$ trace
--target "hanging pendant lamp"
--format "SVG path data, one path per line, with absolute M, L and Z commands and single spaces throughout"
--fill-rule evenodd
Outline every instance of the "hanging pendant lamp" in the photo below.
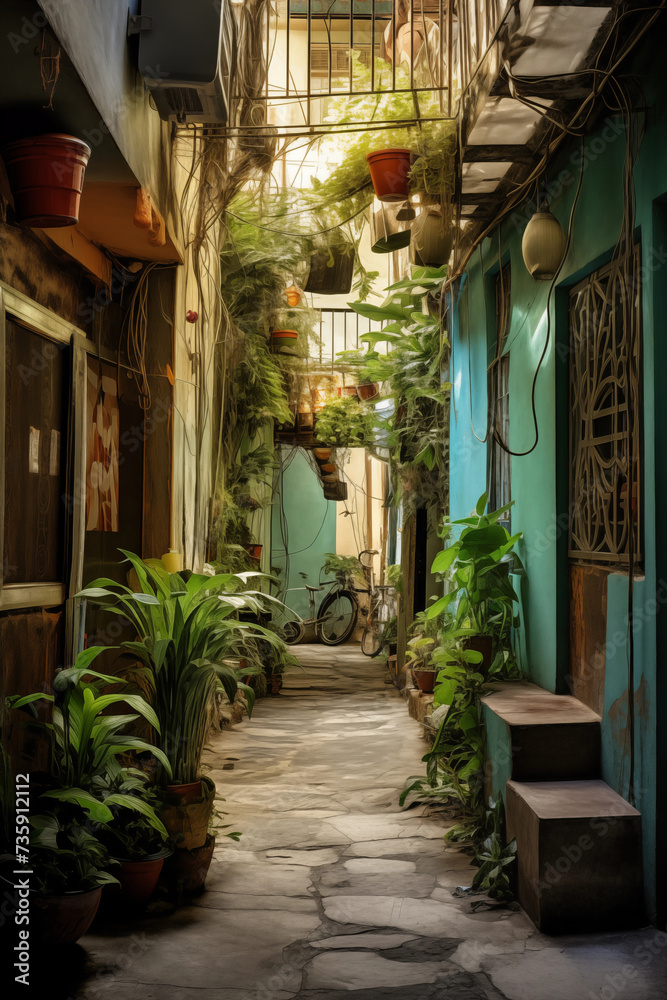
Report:
M 567 244 L 566 236 L 559 222 L 550 211 L 538 211 L 533 216 L 525 229 L 522 241 L 522 252 L 526 267 L 534 278 L 540 280 L 551 280 L 558 272 L 563 261 Z

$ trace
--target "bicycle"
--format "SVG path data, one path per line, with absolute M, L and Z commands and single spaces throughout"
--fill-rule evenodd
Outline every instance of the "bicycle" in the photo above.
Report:
M 309 628 L 314 629 L 317 639 L 326 645 L 334 646 L 345 642 L 352 634 L 357 623 L 359 604 L 355 593 L 343 581 L 335 580 L 327 585 L 312 586 L 307 584 L 302 587 L 290 588 L 283 593 L 283 607 L 273 615 L 273 627 L 287 644 L 292 645 L 303 641 Z M 308 591 L 309 607 L 309 617 L 305 619 L 284 604 L 288 593 L 301 592 Z M 316 610 L 315 594 L 326 590 L 326 594 Z
M 360 645 L 362 653 L 370 657 L 374 657 L 380 654 L 385 645 L 385 633 L 389 623 L 397 614 L 394 588 L 389 585 L 376 585 L 374 581 L 373 566 L 373 556 L 378 554 L 376 550 L 362 550 L 358 557 L 366 576 L 370 600 L 366 623 L 363 631 Z M 366 555 L 370 556 L 370 562 L 365 565 L 362 557 Z

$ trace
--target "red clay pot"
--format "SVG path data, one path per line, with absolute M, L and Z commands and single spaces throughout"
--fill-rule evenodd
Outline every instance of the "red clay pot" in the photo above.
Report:
M 315 458 L 318 463 L 327 463 L 331 456 L 332 448 L 321 448 L 313 448 L 313 454 Z
M 48 134 L 9 142 L 2 151 L 14 200 L 17 221 L 23 225 L 35 228 L 58 228 L 77 224 L 85 171 L 91 152 L 90 147 L 74 137 L 62 134 Z
M 202 797 L 202 784 L 200 780 L 194 782 L 183 784 L 171 784 L 167 785 L 167 791 L 173 795 L 178 797 L 185 803 L 192 802 Z
M 368 383 L 366 384 L 358 385 L 356 389 L 359 399 L 364 401 L 372 399 L 379 394 L 379 383 Z
M 372 181 L 376 196 L 381 202 L 401 202 L 407 200 L 409 195 L 408 182 L 412 153 L 407 149 L 387 148 L 368 153 L 366 157 L 369 165 Z
M 183 894 L 194 895 L 201 893 L 204 889 L 206 877 L 212 860 L 215 846 L 215 838 L 208 834 L 205 843 L 199 848 L 192 850 L 177 850 L 168 860 L 164 868 L 165 878 L 171 890 L 179 896 Z
M 261 558 L 262 550 L 263 546 L 260 544 L 251 544 L 246 546 L 248 554 L 251 559 L 259 562 Z
M 120 864 L 120 871 L 117 875 L 121 887 L 109 887 L 117 903 L 146 904 L 151 897 L 156 887 L 167 854 L 157 857 L 146 858 L 141 860 L 130 860 L 118 859 Z
M 30 915 L 31 931 L 40 945 L 66 945 L 73 944 L 88 931 L 98 910 L 102 891 L 101 887 L 83 892 L 73 892 L 62 895 L 30 894 Z
M 434 690 L 436 680 L 437 672 L 432 670 L 421 670 L 413 668 L 412 673 L 420 691 L 424 693 L 432 693 Z

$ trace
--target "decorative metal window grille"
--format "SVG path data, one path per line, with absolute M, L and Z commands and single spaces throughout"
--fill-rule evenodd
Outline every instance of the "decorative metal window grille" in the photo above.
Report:
M 495 510 L 508 504 L 511 499 L 511 465 L 510 456 L 503 444 L 509 447 L 509 381 L 510 353 L 501 354 L 506 342 L 511 320 L 511 273 L 509 264 L 501 269 L 495 277 L 495 316 L 496 320 L 495 341 L 492 345 L 492 357 L 487 380 L 489 409 L 488 462 L 489 508 Z M 509 511 L 500 522 L 509 529 L 511 519 Z
M 634 561 L 641 561 L 642 521 L 641 356 L 641 320 L 639 266 L 639 249 L 635 248 L 628 266 L 621 260 L 595 272 L 571 291 L 569 315 L 570 377 L 570 522 L 569 555 L 574 558 L 602 564 L 628 565 L 629 561 L 631 524 L 634 538 Z

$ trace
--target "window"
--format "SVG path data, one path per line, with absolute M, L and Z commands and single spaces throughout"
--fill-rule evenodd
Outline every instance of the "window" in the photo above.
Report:
M 642 516 L 641 365 L 641 322 L 639 268 L 639 250 L 635 247 L 628 273 L 621 259 L 593 273 L 571 291 L 569 306 L 569 378 L 570 522 L 569 555 L 574 558 L 608 566 L 629 564 L 631 531 L 633 540 L 633 559 L 641 561 Z
M 495 277 L 494 287 L 495 305 L 495 336 L 491 347 L 492 353 L 487 378 L 487 386 L 489 405 L 488 460 L 489 509 L 495 510 L 508 504 L 511 499 L 511 465 L 510 456 L 504 446 L 509 446 L 509 383 L 510 357 L 508 352 L 502 353 L 506 343 L 511 321 L 511 279 L 509 263 L 501 269 Z M 510 511 L 499 523 L 510 529 Z
M 67 532 L 71 521 L 69 505 L 67 468 L 68 458 L 70 387 L 72 359 L 71 339 L 74 328 L 7 286 L 0 286 L 0 472 L 0 550 L 2 569 L 0 580 L 0 610 L 30 607 L 54 607 L 63 603 L 65 598 Z

